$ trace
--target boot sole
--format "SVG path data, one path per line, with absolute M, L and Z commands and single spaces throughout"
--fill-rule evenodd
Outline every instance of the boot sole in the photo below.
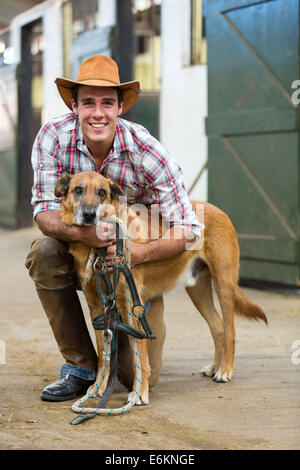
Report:
M 82 394 L 78 394 L 60 397 L 50 395 L 46 394 L 42 394 L 40 397 L 42 401 L 59 402 L 63 401 L 67 401 L 75 398 L 80 396 L 85 393 L 83 391 Z

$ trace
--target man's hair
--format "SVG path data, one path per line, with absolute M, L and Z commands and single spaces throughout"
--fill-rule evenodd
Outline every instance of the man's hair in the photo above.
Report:
M 72 97 L 77 107 L 78 105 L 78 96 L 79 86 L 83 86 L 81 85 L 77 85 L 72 88 Z M 122 90 L 118 87 L 113 87 L 113 89 L 116 89 L 118 98 L 118 106 L 120 106 L 123 101 L 123 94 Z

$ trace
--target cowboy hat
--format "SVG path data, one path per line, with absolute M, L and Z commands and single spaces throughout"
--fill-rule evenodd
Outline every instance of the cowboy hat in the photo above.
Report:
M 121 89 L 123 94 L 123 109 L 122 113 L 124 113 L 130 109 L 137 99 L 140 92 L 140 85 L 138 81 L 133 81 L 122 83 L 120 81 L 117 64 L 114 60 L 106 56 L 101 55 L 97 55 L 86 59 L 81 65 L 76 80 L 72 80 L 64 78 L 56 78 L 55 82 L 61 97 L 67 106 L 72 110 L 71 99 L 72 101 L 72 89 L 78 85 L 84 85 L 106 87 L 117 87 Z

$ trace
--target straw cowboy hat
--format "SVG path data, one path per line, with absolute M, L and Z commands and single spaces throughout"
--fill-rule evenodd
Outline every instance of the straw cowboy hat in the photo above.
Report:
M 55 82 L 62 98 L 66 105 L 72 110 L 71 99 L 72 101 L 72 89 L 78 85 L 84 85 L 106 87 L 119 87 L 123 93 L 123 113 L 129 110 L 133 105 L 137 99 L 140 92 L 140 85 L 138 81 L 132 81 L 124 83 L 120 83 L 117 63 L 114 60 L 106 56 L 101 55 L 97 55 L 86 59 L 81 65 L 76 80 L 71 80 L 63 78 L 56 78 Z

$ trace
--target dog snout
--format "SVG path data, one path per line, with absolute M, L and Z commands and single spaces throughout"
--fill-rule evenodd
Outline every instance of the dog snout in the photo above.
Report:
M 82 210 L 82 215 L 85 223 L 89 223 L 90 224 L 94 222 L 96 218 L 96 208 L 93 206 L 85 206 Z

